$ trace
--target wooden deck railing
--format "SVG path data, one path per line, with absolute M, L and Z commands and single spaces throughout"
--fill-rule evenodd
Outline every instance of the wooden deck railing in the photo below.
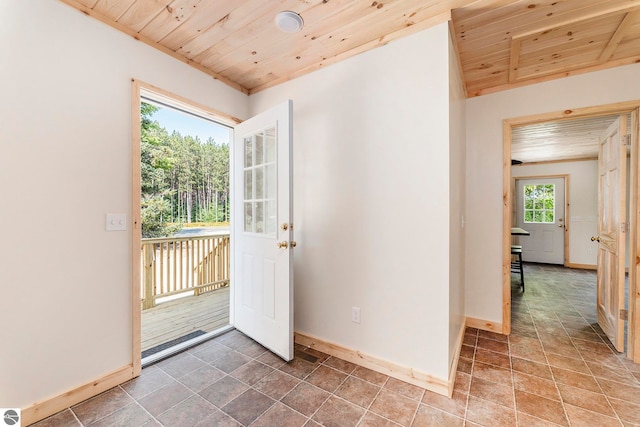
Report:
M 158 298 L 171 296 L 187 292 L 192 292 L 196 295 L 224 287 L 229 285 L 230 254 L 229 233 L 206 236 L 142 239 L 141 261 L 142 269 L 141 275 L 142 279 L 141 288 L 142 308 L 147 309 L 155 306 Z

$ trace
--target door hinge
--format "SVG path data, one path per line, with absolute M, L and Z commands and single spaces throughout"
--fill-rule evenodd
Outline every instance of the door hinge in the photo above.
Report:
M 622 144 L 626 146 L 630 146 L 631 144 L 631 134 L 627 134 L 622 136 Z
M 629 229 L 629 223 L 627 222 L 623 223 L 621 223 L 620 226 L 621 233 L 627 233 Z
M 619 318 L 622 320 L 628 320 L 628 310 L 624 309 L 620 309 L 619 312 Z

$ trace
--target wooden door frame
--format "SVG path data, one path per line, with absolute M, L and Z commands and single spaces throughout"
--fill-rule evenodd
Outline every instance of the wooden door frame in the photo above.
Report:
M 636 260 L 635 265 L 629 267 L 629 315 L 627 345 L 627 357 L 631 359 L 636 363 L 640 363 L 640 334 L 636 330 L 640 323 L 640 294 L 637 290 L 637 278 L 640 273 L 640 263 L 637 256 L 640 252 L 640 243 L 638 239 L 638 224 L 640 217 L 638 198 L 640 182 L 638 178 L 638 143 L 640 100 L 582 108 L 565 110 L 507 119 L 503 120 L 503 215 L 502 268 L 503 302 L 502 333 L 508 335 L 511 331 L 511 283 L 510 260 L 511 229 L 513 202 L 511 167 L 512 128 L 545 122 L 606 115 L 631 113 L 631 126 L 632 130 L 630 175 L 629 234 L 629 260 Z
M 168 104 L 180 109 L 234 128 L 242 120 L 221 112 L 136 79 L 132 79 L 131 127 L 132 131 L 131 156 L 131 264 L 131 281 L 132 297 L 131 301 L 132 317 L 132 357 L 133 377 L 139 376 L 142 368 L 141 363 L 141 300 L 140 296 L 141 266 L 140 254 L 141 248 L 141 166 L 140 162 L 141 136 L 140 116 L 141 98 L 144 92 L 158 101 L 167 101 Z
M 569 174 L 557 174 L 553 175 L 547 175 L 525 176 L 512 177 L 511 181 L 512 201 L 514 196 L 518 198 L 516 193 L 517 189 L 515 184 L 517 180 L 553 179 L 557 179 L 559 178 L 564 179 L 564 208 L 563 213 L 565 221 L 565 225 L 563 235 L 563 266 L 567 267 L 571 267 L 569 260 L 570 259 L 569 244 L 569 228 L 567 224 L 570 213 L 569 196 Z M 517 212 L 517 208 L 512 202 L 512 210 L 511 208 L 512 215 Z M 511 219 L 513 221 L 513 215 Z

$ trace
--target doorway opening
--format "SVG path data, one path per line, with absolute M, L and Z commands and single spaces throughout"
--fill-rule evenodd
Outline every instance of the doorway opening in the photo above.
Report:
M 230 173 L 229 162 L 234 120 L 226 116 L 148 85 L 134 81 L 132 119 L 134 123 L 132 161 L 133 286 L 134 298 L 134 324 L 133 359 L 144 366 L 229 330 L 230 292 Z
M 622 220 L 623 234 L 621 239 L 628 239 L 628 249 L 629 259 L 634 259 L 638 249 L 637 228 L 637 199 L 638 189 L 637 170 L 638 166 L 637 155 L 638 109 L 640 102 L 630 102 L 611 105 L 537 115 L 504 121 L 504 190 L 505 202 L 503 212 L 503 319 L 502 332 L 508 334 L 511 330 L 511 301 L 512 293 L 510 267 L 511 255 L 509 249 L 512 243 L 510 228 L 516 225 L 517 212 L 519 202 L 517 195 L 515 178 L 522 179 L 545 175 L 558 175 L 557 160 L 547 159 L 538 159 L 524 162 L 524 166 L 516 166 L 525 173 L 512 173 L 512 164 L 519 164 L 522 159 L 516 156 L 525 156 L 521 150 L 512 156 L 512 141 L 515 133 L 528 126 L 532 126 L 550 122 L 564 122 L 571 119 L 578 120 L 615 115 L 629 117 L 630 137 L 620 136 L 624 143 L 628 142 L 630 154 L 628 184 L 622 191 L 625 195 L 628 186 L 627 204 L 623 211 L 630 214 L 627 222 Z M 569 203 L 569 194 L 567 194 L 567 208 L 563 224 L 556 223 L 556 227 L 565 229 L 565 248 L 564 265 L 568 267 L 587 268 L 594 268 L 597 262 L 588 261 L 584 262 L 576 261 L 581 256 L 594 258 L 599 249 L 590 247 L 591 241 L 571 245 L 575 250 L 570 259 L 569 250 L 569 239 L 577 237 L 583 238 L 585 233 L 581 228 L 597 225 L 598 221 L 603 215 L 568 212 L 568 207 L 574 208 L 575 204 Z M 637 336 L 635 329 L 637 324 L 638 302 L 636 297 L 628 304 L 629 327 L 627 357 L 640 360 Z M 637 266 L 635 263 L 629 270 L 629 295 L 634 295 L 635 283 L 637 275 Z M 592 169 L 597 162 L 593 157 L 585 156 L 572 163 L 585 165 L 591 163 Z M 591 195 L 602 193 L 602 181 L 595 180 L 591 185 L 596 188 Z M 574 179 L 571 183 L 580 183 Z

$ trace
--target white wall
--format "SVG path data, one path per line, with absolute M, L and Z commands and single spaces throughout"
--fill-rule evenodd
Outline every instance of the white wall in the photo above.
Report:
M 557 175 L 569 175 L 569 190 L 567 202 L 570 207 L 569 217 L 565 219 L 569 228 L 569 263 L 576 264 L 595 266 L 597 262 L 597 244 L 590 241 L 591 236 L 597 235 L 598 199 L 598 164 L 596 160 L 584 161 L 552 163 L 528 165 L 524 164 L 512 167 L 512 177 L 537 177 Z
M 294 180 L 296 252 L 295 261 L 295 328 L 314 336 L 446 379 L 448 374 L 449 220 L 448 31 L 446 23 L 249 97 L 253 113 L 259 112 L 288 98 L 294 102 Z M 361 324 L 351 323 L 351 306 L 361 307 Z
M 450 259 L 449 272 L 449 362 L 451 363 L 459 347 L 458 339 L 465 322 L 465 271 L 464 267 L 465 257 L 464 217 L 465 211 L 466 149 L 466 122 L 465 97 L 461 74 L 458 61 L 450 34 L 449 41 L 449 123 L 450 145 L 450 246 L 449 255 Z
M 466 287 L 466 310 L 468 316 L 500 323 L 502 319 L 502 280 L 501 276 L 502 262 L 501 242 L 502 226 L 502 195 L 503 175 L 502 160 L 503 134 L 502 123 L 504 119 L 529 115 L 640 99 L 640 85 L 638 79 L 640 63 L 607 70 L 570 77 L 469 99 L 467 103 L 467 171 L 466 240 L 467 248 L 466 269 L 468 273 Z
M 24 407 L 93 380 L 131 363 L 131 265 L 130 232 L 108 232 L 104 230 L 106 212 L 131 214 L 131 78 L 137 78 L 200 103 L 239 117 L 247 117 L 248 98 L 205 75 L 142 44 L 58 2 L 47 0 L 3 0 L 0 5 L 0 59 L 0 181 L 2 185 L 0 220 L 3 227 L 0 249 L 0 298 L 3 302 L 0 317 L 2 348 L 0 352 L 0 407 Z

